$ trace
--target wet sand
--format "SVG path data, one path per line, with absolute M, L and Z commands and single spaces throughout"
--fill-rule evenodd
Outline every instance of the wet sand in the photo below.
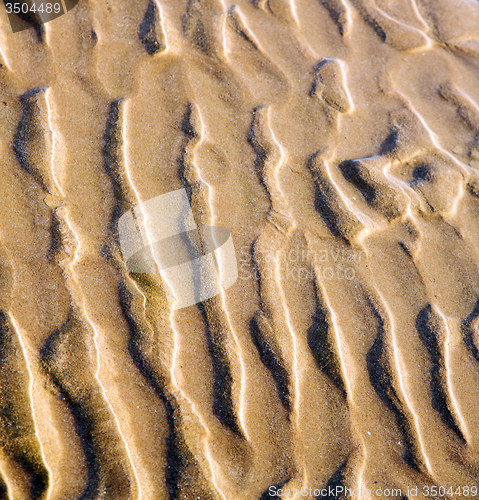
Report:
M 74 9 L 38 28 L 12 33 L 4 7 L 0 7 L 0 198 L 0 499 L 11 500 L 231 500 L 377 498 L 473 498 L 479 485 L 479 4 L 473 0 L 82 0 Z M 123 258 L 117 229 L 120 217 L 143 202 L 185 188 L 197 226 L 222 226 L 232 233 L 239 275 L 234 285 L 199 304 L 176 310 L 170 306 L 160 274 L 130 272 Z

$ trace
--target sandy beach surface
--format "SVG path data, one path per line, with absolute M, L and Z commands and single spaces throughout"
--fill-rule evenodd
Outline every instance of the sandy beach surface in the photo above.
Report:
M 479 1 L 465 0 L 81 0 L 68 13 L 14 33 L 4 4 L 0 11 L 0 500 L 215 500 L 467 499 L 479 496 Z M 204 265 L 189 287 L 185 271 L 193 263 L 193 250 Z M 197 238 L 205 226 L 210 245 Z M 219 285 L 207 282 L 212 268 Z

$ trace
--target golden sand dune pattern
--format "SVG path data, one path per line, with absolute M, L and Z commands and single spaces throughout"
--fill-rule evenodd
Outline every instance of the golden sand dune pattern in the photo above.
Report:
M 231 500 L 377 498 L 474 498 L 479 485 L 479 3 L 475 0 L 83 0 L 69 13 L 36 28 L 12 34 L 5 8 L 0 5 L 0 131 L 1 135 L 0 286 L 0 496 L 1 500 Z M 235 285 L 213 298 L 177 311 L 170 308 L 160 274 L 131 273 L 123 260 L 118 237 L 118 218 L 139 203 L 184 187 L 198 225 L 227 227 L 234 240 L 239 275 Z

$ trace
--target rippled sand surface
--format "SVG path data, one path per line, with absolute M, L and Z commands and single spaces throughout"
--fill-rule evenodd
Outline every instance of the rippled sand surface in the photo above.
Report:
M 12 34 L 4 7 L 0 6 L 0 498 L 60 500 L 266 500 L 270 498 L 433 498 L 473 498 L 479 483 L 479 3 L 473 0 L 82 0 L 72 11 L 38 28 Z M 139 203 L 186 187 L 197 226 L 223 226 L 232 233 L 239 275 L 233 287 L 196 305 L 177 310 L 170 307 L 160 275 L 128 272 L 118 238 L 118 219 Z

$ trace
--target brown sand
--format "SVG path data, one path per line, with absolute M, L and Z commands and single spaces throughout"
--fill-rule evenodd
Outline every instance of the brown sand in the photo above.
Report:
M 39 28 L 12 34 L 4 7 L 0 7 L 0 124 L 2 160 L 0 164 L 0 499 L 267 500 L 282 486 L 284 498 L 368 498 L 367 494 L 314 494 L 327 486 L 370 489 L 370 498 L 414 498 L 436 497 L 431 486 L 444 486 L 446 498 L 472 497 L 479 480 L 479 176 L 479 2 L 466 0 L 81 0 L 77 8 Z M 191 188 L 191 203 L 197 224 L 225 226 L 233 236 L 240 275 L 235 285 L 217 297 L 175 312 L 170 309 L 159 274 L 129 274 L 118 245 L 118 217 L 139 203 L 182 187 Z

